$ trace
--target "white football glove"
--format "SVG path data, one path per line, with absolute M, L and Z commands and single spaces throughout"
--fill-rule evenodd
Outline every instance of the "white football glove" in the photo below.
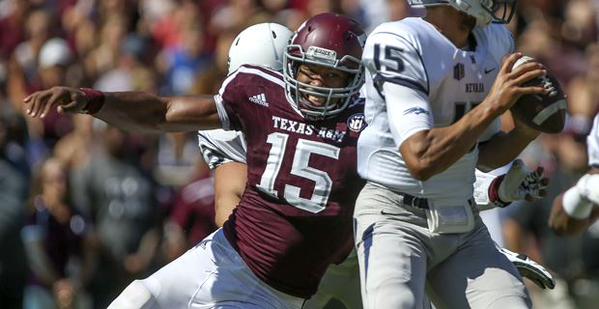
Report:
M 555 282 L 551 274 L 545 268 L 523 254 L 518 254 L 501 247 L 497 246 L 498 250 L 508 258 L 516 267 L 521 275 L 529 279 L 541 288 L 544 289 L 553 289 L 555 286 Z
M 532 171 L 526 166 L 522 160 L 518 159 L 513 162 L 508 172 L 504 175 L 500 176 L 491 184 L 489 197 L 496 206 L 503 207 L 514 201 L 523 200 L 532 201 L 543 198 L 546 194 L 546 188 L 548 184 L 548 179 L 543 176 L 543 168 L 539 166 L 536 170 Z
M 581 196 L 597 206 L 599 206 L 599 174 L 586 174 L 577 182 L 576 186 Z

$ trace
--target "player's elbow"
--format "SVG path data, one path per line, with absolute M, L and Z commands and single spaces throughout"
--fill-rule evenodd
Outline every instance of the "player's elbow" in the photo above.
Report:
M 404 151 L 403 155 L 406 165 L 410 173 L 416 180 L 421 181 L 426 181 L 437 173 L 436 166 L 433 161 L 428 159 L 421 153 L 405 153 Z
M 429 165 L 424 162 L 418 162 L 418 163 L 411 166 L 408 163 L 408 168 L 411 174 L 416 180 L 421 181 L 426 181 L 432 177 L 435 173 L 434 169 Z
M 423 131 L 415 134 L 403 142 L 399 149 L 410 173 L 416 180 L 422 181 L 426 181 L 439 171 L 436 170 L 436 164 L 433 158 L 429 155 L 430 151 L 430 139 L 428 135 L 428 131 Z

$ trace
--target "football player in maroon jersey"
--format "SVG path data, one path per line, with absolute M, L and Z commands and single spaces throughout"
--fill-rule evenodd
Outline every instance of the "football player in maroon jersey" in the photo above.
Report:
M 326 50 L 315 48 L 326 44 L 319 45 L 318 41 L 330 36 L 322 31 L 313 32 L 314 28 L 324 23 L 329 26 L 330 17 L 309 20 L 294 39 L 295 44 L 291 44 L 287 49 L 287 57 L 284 70 L 288 99 L 294 110 L 300 110 L 301 115 L 307 118 L 304 123 L 288 119 L 272 117 L 272 126 L 290 132 L 308 135 L 317 134 L 325 138 L 335 140 L 340 138 L 341 133 L 330 130 L 320 130 L 315 134 L 314 124 L 324 121 L 332 115 L 343 111 L 346 106 L 353 104 L 360 106 L 360 101 L 352 97 L 349 93 L 355 94 L 361 83 L 361 76 L 356 75 L 346 84 L 350 87 L 343 87 L 349 77 L 341 73 L 317 66 L 312 66 L 323 61 L 334 64 L 333 54 Z M 202 280 L 216 280 L 202 275 L 195 276 L 200 269 L 196 265 L 204 263 L 192 257 L 178 260 L 176 265 L 165 268 L 157 278 L 134 282 L 112 306 L 116 307 L 162 306 L 172 307 L 183 306 L 183 302 L 211 304 L 224 304 L 217 298 L 233 290 L 222 291 L 216 289 L 212 292 L 203 294 L 192 300 L 185 289 L 189 289 Z M 34 106 L 29 108 L 31 116 L 40 116 L 46 113 L 53 104 L 59 105 L 61 110 L 69 112 L 81 112 L 94 113 L 99 108 L 103 108 L 100 100 L 107 95 L 89 90 L 81 93 L 74 89 L 54 89 L 54 91 L 45 93 L 46 98 L 39 97 L 43 93 L 37 93 L 37 99 L 42 101 L 36 102 L 36 96 L 28 97 L 28 103 Z M 187 130 L 198 128 L 202 120 L 195 122 L 196 113 L 203 113 L 203 110 L 196 110 L 186 104 L 195 104 L 205 98 L 158 98 L 152 97 L 152 100 L 163 100 L 173 104 L 165 109 L 169 114 L 170 118 L 157 121 L 154 125 L 149 117 L 147 122 L 132 122 L 134 128 L 140 128 L 144 130 Z M 247 291 L 244 288 L 245 294 L 241 292 L 238 299 L 229 299 L 231 304 L 243 301 L 245 306 L 257 306 L 262 307 L 273 300 L 263 297 L 264 293 Z M 292 175 L 314 181 L 312 198 L 316 197 L 316 187 L 319 183 L 319 174 L 315 172 L 315 176 L 308 176 L 315 171 L 308 166 L 301 168 L 295 168 L 296 174 L 290 171 Z M 355 112 L 346 122 L 349 131 L 358 132 L 365 126 L 360 107 Z M 248 97 L 246 102 L 265 106 L 270 104 L 265 93 L 258 93 Z M 265 166 L 269 165 L 268 160 L 280 158 L 281 154 L 276 152 L 281 150 L 281 144 L 273 138 L 274 142 L 269 142 L 272 146 Z M 140 98 L 135 98 L 144 94 L 113 94 L 118 101 L 118 96 L 134 96 L 123 99 L 131 104 L 140 104 Z M 231 284 L 235 289 L 240 287 L 232 280 L 221 276 L 215 286 L 221 286 L 223 279 L 226 284 Z M 335 56 L 341 62 L 347 62 L 350 68 L 359 64 L 349 57 L 339 57 Z M 212 250 L 205 247 L 216 240 L 211 237 L 195 250 Z M 299 205 L 314 205 L 314 203 L 300 200 L 293 204 L 288 201 L 288 206 Z M 262 175 L 260 185 L 263 179 L 270 182 L 270 178 L 264 176 L 271 176 L 272 172 L 265 169 Z M 296 154 L 300 149 L 298 144 L 294 157 L 294 165 L 303 163 L 295 160 L 295 156 L 299 156 L 299 161 L 304 155 Z M 260 75 L 265 72 L 256 72 L 249 74 L 248 67 L 241 69 L 247 71 L 240 75 Z M 241 218 L 234 214 L 233 219 L 243 222 L 249 220 Z M 293 193 L 284 192 L 283 199 L 289 197 L 293 198 Z M 295 267 L 294 263 L 285 263 L 281 267 Z M 274 296 L 288 298 L 275 290 Z M 275 162 L 274 167 L 279 169 L 284 165 Z M 346 35 L 350 42 L 354 39 L 353 34 Z M 319 155 L 318 151 L 307 149 L 314 155 Z M 134 119 L 143 119 L 142 115 L 137 116 L 133 115 Z M 105 120 L 110 121 L 113 116 L 109 114 Z M 251 280 L 249 283 L 243 282 L 239 284 L 250 284 L 257 283 Z M 276 233 L 276 229 L 267 229 L 271 233 Z M 162 292 L 160 296 L 156 296 L 159 290 L 167 290 Z M 206 108 L 201 105 L 206 103 L 200 103 L 196 108 Z M 534 277 L 544 277 L 533 272 Z M 258 287 L 265 288 L 260 281 Z M 36 103 L 45 105 L 39 105 L 36 112 Z M 270 192 L 266 183 L 266 192 Z M 285 190 L 294 186 L 285 186 Z M 207 267 L 213 267 L 209 261 Z M 243 270 L 238 270 L 244 277 Z M 218 241 L 223 242 L 222 235 Z M 260 221 L 269 223 L 267 219 Z M 120 126 L 126 125 L 121 121 Z M 90 102 L 90 98 L 97 101 Z M 219 276 L 217 272 L 212 276 Z M 348 55 L 358 54 L 352 52 Z M 177 293 L 170 291 L 176 289 Z M 296 298 L 291 298 L 294 303 Z M 297 65 L 301 63 L 309 65 Z M 219 254 L 211 252 L 212 255 Z M 332 50 L 337 53 L 336 49 Z
M 246 178 L 238 176 L 247 174 L 246 154 L 248 150 L 242 132 L 217 129 L 198 132 L 199 145 L 206 161 L 214 172 L 216 199 L 215 203 L 217 224 L 221 227 L 239 203 L 246 184 Z M 250 27 L 239 34 L 229 52 L 229 73 L 233 72 L 242 64 L 260 64 L 279 71 L 283 71 L 282 60 L 286 45 L 281 45 L 282 41 L 288 42 L 292 33 L 275 24 L 262 24 Z M 333 299 L 350 309 L 362 308 L 357 257 L 353 250 L 343 263 L 329 266 L 319 286 L 317 293 L 306 302 L 304 308 L 322 308 Z M 533 187 L 528 190 L 518 190 L 529 185 L 521 185 L 522 179 L 528 177 L 527 166 L 515 163 L 506 175 L 501 177 L 502 181 L 494 181 L 497 176 L 490 174 L 478 174 L 475 190 L 481 198 L 476 201 L 481 210 L 489 207 L 489 201 L 483 198 L 492 183 L 497 188 L 501 182 L 509 195 L 520 195 L 520 199 L 532 193 Z M 543 288 L 550 288 L 554 285 L 551 276 L 543 267 L 522 255 L 513 253 L 502 248 L 498 249 L 513 262 L 523 276 L 527 277 Z M 280 51 L 280 56 L 273 52 L 272 46 L 276 46 Z
M 58 87 L 35 93 L 25 99 L 28 114 L 33 117 L 44 117 L 55 106 L 59 112 L 87 113 L 118 127 L 140 131 L 189 131 L 208 128 L 238 129 L 244 132 L 248 147 L 247 161 L 248 165 L 247 186 L 240 204 L 222 229 L 205 239 L 181 257 L 146 279 L 134 282 L 126 289 L 113 306 L 178 308 L 196 305 L 289 308 L 298 308 L 315 292 L 321 277 L 329 265 L 343 260 L 352 248 L 352 216 L 354 200 L 363 183 L 356 174 L 355 146 L 359 132 L 364 128 L 363 103 L 357 96 L 364 79 L 360 60 L 365 34 L 356 22 L 340 15 L 325 13 L 309 19 L 298 31 L 288 47 L 284 61 L 284 74 L 262 67 L 244 65 L 227 78 L 218 94 L 214 97 L 168 98 L 140 92 L 103 93 L 95 90 Z

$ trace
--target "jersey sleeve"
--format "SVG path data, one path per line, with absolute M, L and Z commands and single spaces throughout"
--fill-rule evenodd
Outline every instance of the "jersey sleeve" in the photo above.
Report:
M 242 75 L 239 74 L 239 70 L 228 76 L 223 83 L 217 95 L 213 96 L 216 103 L 217 111 L 223 130 L 241 130 L 241 121 L 239 115 L 241 115 L 243 106 L 238 102 L 244 102 L 241 100 L 244 96 L 242 92 L 244 88 L 241 84 Z
M 589 166 L 596 167 L 594 168 L 599 168 L 599 113 L 594 117 L 593 127 L 587 138 L 588 155 L 589 161 Z
M 370 36 L 367 41 L 363 58 L 365 65 L 373 86 L 384 100 L 386 105 L 390 130 L 393 136 L 395 143 L 399 146 L 413 134 L 423 130 L 427 130 L 433 127 L 433 119 L 429 99 L 429 82 L 421 54 L 414 43 L 409 39 L 401 35 L 401 32 L 379 32 Z
M 246 157 L 247 149 L 243 133 L 239 131 L 228 131 L 217 129 L 219 130 L 212 130 L 198 131 L 198 145 L 201 151 L 205 161 L 208 165 L 210 169 L 214 169 L 221 165 L 232 162 L 246 163 Z
M 373 34 L 367 39 L 363 55 L 363 62 L 376 87 L 380 87 L 385 83 L 391 83 L 401 85 L 422 92 L 428 96 L 429 90 L 428 79 L 422 56 L 415 43 L 400 31 L 395 31 L 398 33 L 386 32 L 383 27 L 381 31 Z

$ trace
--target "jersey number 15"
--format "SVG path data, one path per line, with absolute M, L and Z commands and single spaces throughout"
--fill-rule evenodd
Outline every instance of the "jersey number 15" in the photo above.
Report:
M 288 203 L 297 208 L 313 213 L 317 213 L 324 210 L 329 198 L 333 182 L 327 173 L 309 166 L 310 156 L 314 154 L 331 158 L 337 160 L 340 154 L 340 148 L 324 143 L 302 139 L 298 139 L 290 174 L 313 181 L 315 184 L 310 200 L 300 197 L 301 188 L 290 184 L 285 184 L 284 187 L 283 197 Z M 278 198 L 278 193 L 274 188 L 276 179 L 285 158 L 284 154 L 287 146 L 289 135 L 284 133 L 276 132 L 268 135 L 267 142 L 272 145 L 267 161 L 266 168 L 262 175 L 260 183 L 257 187 L 263 192 Z
M 377 43 L 374 47 L 374 57 L 373 57 L 375 68 L 379 71 L 387 71 L 397 73 L 401 73 L 404 69 L 404 63 L 399 54 L 404 51 L 398 47 L 390 46 L 384 46 L 384 54 L 381 59 L 381 46 Z

